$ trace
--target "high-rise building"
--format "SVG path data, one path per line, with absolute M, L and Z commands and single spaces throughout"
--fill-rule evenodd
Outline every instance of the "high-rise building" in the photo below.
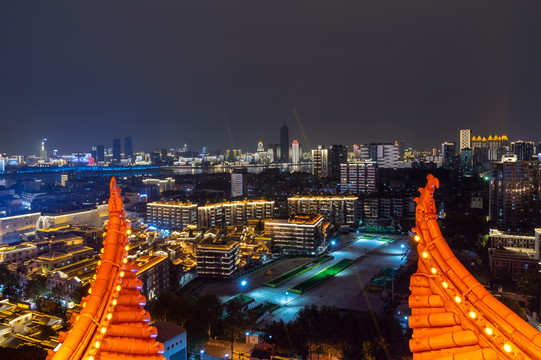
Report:
M 4 158 L 2 154 L 0 154 L 0 172 L 4 172 L 5 170 L 6 163 L 6 159 Z
M 463 129 L 461 130 L 460 131 L 460 151 L 461 153 L 463 149 L 467 148 L 471 148 L 471 130 L 469 129 Z
M 452 168 L 455 166 L 456 162 L 456 147 L 455 142 L 446 142 L 442 143 L 442 148 L 441 152 L 442 156 L 442 166 L 445 168 Z
M 293 140 L 291 147 L 291 162 L 294 163 L 299 163 L 301 159 L 301 150 L 299 142 L 297 140 Z
M 124 150 L 125 156 L 126 158 L 130 158 L 133 156 L 132 141 L 132 137 L 130 136 L 126 137 L 125 137 L 124 141 L 125 147 L 124 145 L 125 152 Z
M 336 180 L 340 180 L 341 170 L 341 164 L 347 163 L 347 147 L 340 145 L 331 145 L 329 152 L 330 152 L 329 157 L 329 175 L 332 179 Z
M 500 162 L 492 162 L 491 167 L 489 193 L 489 220 L 496 222 L 503 230 L 520 230 L 525 231 L 529 228 L 537 227 L 541 226 L 541 201 L 539 200 L 541 195 L 541 167 L 539 161 L 517 161 L 516 155 L 504 156 Z
M 97 145 L 96 148 L 96 158 L 98 162 L 104 162 L 105 160 L 105 149 L 104 145 Z
M 45 162 L 49 161 L 48 160 L 47 143 L 47 138 L 43 138 L 41 142 L 40 159 Z
M 272 150 L 274 159 L 274 162 L 281 162 L 281 145 L 279 144 L 270 143 L 268 146 L 269 150 Z
M 519 141 L 514 141 L 516 142 L 511 142 L 510 153 L 517 155 L 517 161 L 526 161 L 531 160 L 535 152 L 535 146 L 534 142 L 528 141 L 529 142 Z
M 320 178 L 329 176 L 328 157 L 328 150 L 323 147 L 322 145 L 318 145 L 318 148 L 312 150 L 312 174 Z
M 281 162 L 285 163 L 289 162 L 289 130 L 285 123 L 284 124 L 280 129 L 280 148 L 281 152 L 280 156 Z
M 113 160 L 118 161 L 122 160 L 121 159 L 121 142 L 120 138 L 114 138 L 113 141 Z
M 340 188 L 342 193 L 349 193 L 354 194 L 376 192 L 377 190 L 377 166 L 376 162 L 370 161 L 358 161 L 356 160 L 341 164 L 341 184 Z
M 472 173 L 473 169 L 473 154 L 472 149 L 469 148 L 465 148 L 461 150 L 460 157 L 460 166 L 463 173 L 469 175 Z
M 245 171 L 233 171 L 231 174 L 231 195 L 233 198 L 242 196 L 246 195 L 247 185 L 246 181 L 246 177 L 247 175 Z
M 360 149 L 361 153 L 361 159 L 367 161 L 367 160 L 376 161 L 379 168 L 391 168 L 395 169 L 398 168 L 398 144 L 388 143 L 371 143 L 369 144 L 361 145 Z

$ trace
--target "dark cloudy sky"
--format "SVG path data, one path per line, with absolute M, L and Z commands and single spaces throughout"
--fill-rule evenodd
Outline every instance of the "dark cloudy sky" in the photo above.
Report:
M 111 145 L 111 138 L 132 135 L 135 148 L 147 150 L 184 145 L 197 149 L 206 144 L 210 149 L 242 148 L 254 152 L 258 141 L 279 142 L 279 126 L 285 121 L 290 128 L 290 141 L 297 137 L 302 144 L 347 144 L 405 139 L 407 145 L 419 148 L 439 146 L 442 141 L 457 141 L 459 128 L 472 128 L 474 135 L 508 134 L 511 139 L 541 141 L 541 1 L 433 1 L 386 0 L 268 1 L 199 0 L 190 1 L 1 1 L 0 5 L 0 153 L 36 153 L 41 137 L 48 137 L 51 146 L 63 152 L 84 151 L 96 144 Z

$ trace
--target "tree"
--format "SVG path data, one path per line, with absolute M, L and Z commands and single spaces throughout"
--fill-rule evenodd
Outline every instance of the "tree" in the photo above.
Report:
M 223 332 L 225 339 L 231 342 L 231 354 L 233 354 L 234 342 L 242 340 L 246 329 L 248 325 L 248 317 L 247 312 L 246 305 L 243 305 L 241 301 L 235 298 L 225 304 L 225 308 L 226 314 L 224 321 L 224 330 Z
M 519 280 L 518 285 L 520 293 L 528 296 L 532 296 L 533 308 L 539 311 L 540 288 L 540 284 L 541 278 L 538 270 L 536 266 L 532 266 L 524 272 Z
M 24 292 L 25 294 L 25 298 L 29 299 L 34 300 L 41 295 L 45 295 L 47 293 L 47 289 L 46 284 L 47 280 L 45 276 L 38 276 L 33 279 L 29 279 L 26 284 Z
M 221 317 L 224 311 L 224 306 L 216 295 L 212 294 L 205 294 L 198 297 L 195 306 L 195 312 L 194 312 L 201 323 L 206 325 L 209 338 L 212 336 L 212 330 L 218 328 L 221 322 Z
M 20 301 L 21 293 L 17 279 L 17 277 L 10 272 L 7 268 L 5 264 L 0 264 L 0 287 L 1 291 L 0 294 L 8 298 L 13 301 Z
M 66 307 L 60 302 L 62 301 L 47 297 L 38 297 L 35 302 L 38 311 L 47 314 L 65 319 L 66 313 Z

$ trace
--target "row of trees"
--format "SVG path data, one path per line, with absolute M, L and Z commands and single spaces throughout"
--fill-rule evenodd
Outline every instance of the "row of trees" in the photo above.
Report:
M 219 337 L 231 342 L 232 349 L 234 342 L 241 341 L 248 326 L 252 320 L 246 306 L 235 300 L 223 304 L 216 295 L 210 294 L 202 295 L 196 298 L 191 296 L 178 296 L 170 292 L 160 293 L 156 300 L 148 302 L 146 308 L 154 320 L 167 321 L 173 322 L 187 329 L 188 353 L 196 352 L 203 343 L 212 338 Z
M 312 354 L 331 355 L 346 359 L 406 359 L 411 358 L 407 342 L 408 335 L 393 317 L 377 317 L 374 313 L 342 314 L 334 307 L 323 306 L 319 308 L 313 304 L 300 310 L 295 320 L 288 323 L 274 322 L 265 329 L 267 336 L 266 340 L 276 344 L 278 352 L 285 355 L 300 355 L 304 360 Z M 256 315 L 251 313 L 246 306 L 237 301 L 221 302 L 217 296 L 208 294 L 197 298 L 189 296 L 180 296 L 170 293 L 161 293 L 157 300 L 148 302 L 147 308 L 154 320 L 171 321 L 187 329 L 188 339 L 188 353 L 195 353 L 199 346 L 211 338 L 217 337 L 231 342 L 231 354 L 234 342 L 242 341 L 248 328 L 255 323 Z
M 335 307 L 324 306 L 320 308 L 312 304 L 300 310 L 295 320 L 291 322 L 274 322 L 265 329 L 267 334 L 272 336 L 277 348 L 277 352 L 286 355 L 300 355 L 305 360 L 315 354 L 331 356 L 336 356 L 342 359 L 411 359 L 407 341 L 408 336 L 398 322 L 392 317 L 385 316 L 379 317 L 372 313 L 351 313 L 343 314 Z

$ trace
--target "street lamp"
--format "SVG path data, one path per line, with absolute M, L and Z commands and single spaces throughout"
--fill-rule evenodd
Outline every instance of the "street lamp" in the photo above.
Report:
M 285 291 L 285 303 L 284 303 L 286 306 L 287 302 L 287 297 L 289 293 L 287 292 L 289 291 Z
M 200 351 L 200 359 L 203 360 L 203 357 L 205 353 L 205 351 L 206 350 L 202 349 Z

